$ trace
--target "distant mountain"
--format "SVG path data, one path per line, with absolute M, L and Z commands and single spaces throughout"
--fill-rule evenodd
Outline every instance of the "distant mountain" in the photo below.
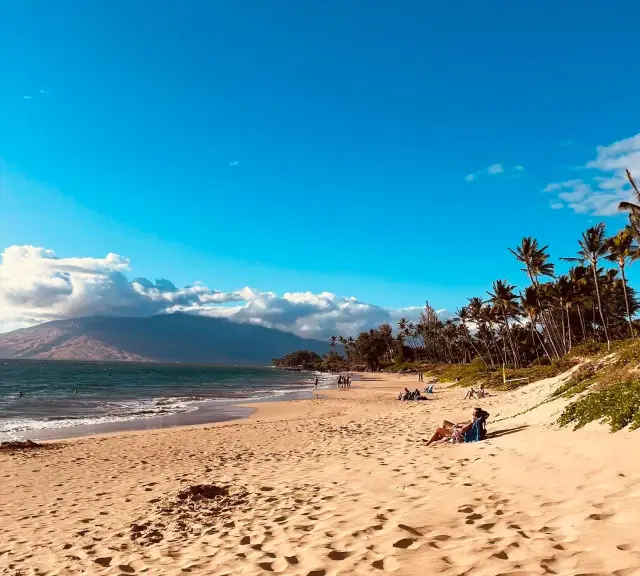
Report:
M 0 334 L 0 358 L 51 359 L 77 360 L 177 362 L 199 364 L 218 364 L 269 365 L 273 357 L 279 357 L 295 350 L 304 349 L 323 354 L 328 350 L 328 342 L 301 338 L 293 334 L 256 325 L 235 323 L 222 319 L 176 313 L 142 318 L 91 317 L 69 320 L 53 321 L 33 327 Z

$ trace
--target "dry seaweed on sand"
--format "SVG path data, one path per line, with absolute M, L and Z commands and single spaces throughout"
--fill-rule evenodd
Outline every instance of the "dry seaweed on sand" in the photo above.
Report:
M 60 445 L 55 443 L 38 443 L 31 440 L 27 440 L 25 441 L 6 441 L 0 443 L 0 453 L 15 454 L 19 454 L 30 453 L 55 449 L 60 448 Z

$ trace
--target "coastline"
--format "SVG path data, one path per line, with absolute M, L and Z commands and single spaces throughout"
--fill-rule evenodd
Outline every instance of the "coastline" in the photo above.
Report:
M 308 378 L 297 381 L 293 390 L 279 389 L 271 390 L 262 388 L 252 395 L 234 399 L 219 397 L 204 398 L 191 402 L 188 408 L 183 405 L 177 410 L 161 410 L 158 414 L 142 416 L 129 415 L 125 412 L 119 417 L 114 415 L 111 419 L 78 418 L 77 423 L 67 419 L 64 412 L 50 423 L 44 421 L 38 426 L 0 433 L 0 442 L 16 440 L 48 441 L 140 430 L 154 430 L 231 421 L 248 417 L 256 409 L 256 405 L 265 402 L 278 402 L 311 398 L 316 394 L 324 390 L 331 389 L 333 382 L 329 383 L 330 374 L 321 374 L 321 386 L 316 390 L 308 381 L 315 373 L 301 373 L 300 379 L 306 374 Z M 174 390 L 168 393 L 172 401 L 183 400 L 175 397 L 185 392 Z M 198 391 L 194 390 L 191 395 L 198 396 Z M 161 396 L 154 405 L 164 400 Z M 144 397 L 134 402 L 147 401 Z M 226 367 L 204 367 L 223 369 Z M 246 390 L 251 395 L 251 387 Z M 262 366 L 257 370 L 265 370 Z M 117 397 L 112 400 L 118 401 Z
M 640 524 L 640 433 L 624 431 L 610 436 L 594 425 L 576 433 L 550 425 L 565 402 L 561 399 L 535 408 L 563 380 L 560 376 L 512 392 L 496 394 L 480 402 L 491 414 L 488 441 L 467 445 L 441 445 L 425 448 L 423 440 L 444 417 L 457 421 L 467 418 L 476 401 L 462 401 L 463 390 L 438 384 L 431 401 L 398 403 L 394 396 L 415 378 L 367 374 L 352 391 L 327 390 L 317 399 L 262 402 L 247 418 L 219 423 L 109 434 L 65 440 L 49 450 L 13 455 L 0 453 L 0 500 L 9 504 L 2 511 L 6 543 L 0 551 L 0 571 L 16 574 L 31 569 L 45 573 L 123 574 L 128 573 L 169 574 L 196 573 L 264 576 L 269 571 L 304 576 L 395 572 L 399 575 L 441 574 L 633 574 L 640 566 L 640 549 L 633 529 Z M 203 484 L 222 486 L 229 492 L 215 512 L 203 503 L 185 509 L 175 495 Z M 180 518 L 189 518 L 183 530 Z
M 313 392 L 290 392 L 277 397 L 264 399 L 244 400 L 232 403 L 201 402 L 193 411 L 125 420 L 119 420 L 94 424 L 82 424 L 66 427 L 37 429 L 26 431 L 20 435 L 23 440 L 40 441 L 44 442 L 96 437 L 100 436 L 193 427 L 218 424 L 251 418 L 254 412 L 259 410 L 260 405 L 311 399 L 315 396 Z M 318 389 L 323 392 L 327 389 Z

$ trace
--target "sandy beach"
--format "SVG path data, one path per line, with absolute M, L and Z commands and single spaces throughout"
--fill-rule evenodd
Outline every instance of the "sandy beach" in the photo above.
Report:
M 491 415 L 488 424 L 490 439 L 475 444 L 425 446 L 423 441 L 441 420 L 467 420 L 476 401 L 462 401 L 462 389 L 438 385 L 431 401 L 399 403 L 394 397 L 406 385 L 416 388 L 415 378 L 368 374 L 351 392 L 331 391 L 316 399 L 261 404 L 249 419 L 217 424 L 100 436 L 56 442 L 50 449 L 0 455 L 0 574 L 176 574 L 337 576 L 391 572 L 404 575 L 640 574 L 640 433 L 623 431 L 612 435 L 597 424 L 574 433 L 552 425 L 566 400 L 542 403 L 565 376 L 538 382 L 513 392 L 496 394 L 479 402 Z

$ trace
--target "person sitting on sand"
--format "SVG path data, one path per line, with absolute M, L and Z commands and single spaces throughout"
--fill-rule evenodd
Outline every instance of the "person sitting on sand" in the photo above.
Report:
M 470 399 L 472 399 L 476 397 L 476 391 L 472 386 L 467 392 L 464 397 L 465 400 Z
M 485 397 L 486 395 L 484 387 L 484 382 L 480 384 L 479 390 L 476 391 L 476 398 L 480 399 Z
M 470 442 L 482 440 L 486 437 L 486 420 L 490 414 L 479 407 L 475 407 L 473 411 L 472 421 L 460 423 L 453 423 L 445 420 L 440 428 L 438 428 L 427 442 L 427 447 L 435 442 L 449 437 L 454 442 Z
M 411 393 L 405 386 L 404 392 L 402 395 L 402 400 L 405 401 L 406 401 L 411 399 Z

